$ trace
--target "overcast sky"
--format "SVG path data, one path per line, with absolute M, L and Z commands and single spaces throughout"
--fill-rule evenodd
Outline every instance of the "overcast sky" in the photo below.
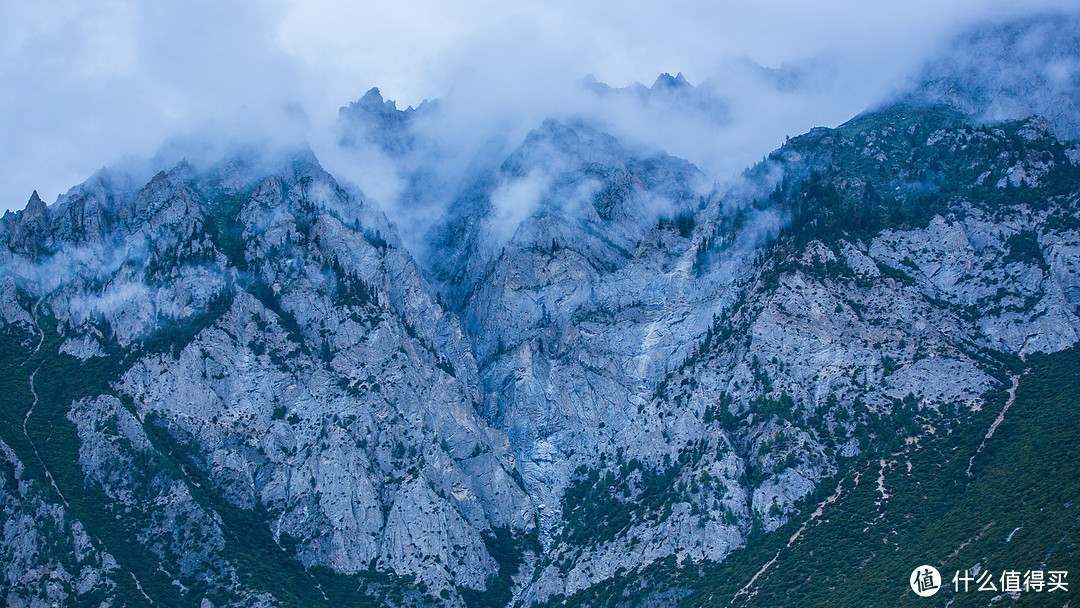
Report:
M 764 132 L 747 151 L 757 153 L 784 130 L 840 122 L 900 82 L 950 33 L 976 20 L 1047 9 L 1075 10 L 1075 0 L 909 0 L 890 2 L 855 0 L 783 0 L 655 3 L 633 0 L 599 3 L 564 0 L 510 3 L 491 0 L 374 2 L 329 0 L 268 0 L 231 3 L 220 0 L 37 0 L 0 0 L 0 208 L 21 208 L 35 188 L 46 202 L 124 155 L 149 156 L 171 135 L 203 129 L 236 135 L 282 129 L 318 140 L 337 115 L 337 110 L 374 85 L 402 107 L 430 98 L 458 95 L 491 110 L 528 106 L 529 116 L 543 114 L 546 103 L 558 108 L 560 87 L 589 73 L 614 86 L 653 81 L 660 72 L 683 72 L 692 83 L 725 75 L 720 68 L 734 58 L 746 58 L 769 67 L 823 57 L 840 74 L 829 81 L 829 93 L 810 97 L 793 113 L 791 106 L 773 106 L 774 118 L 764 110 L 729 137 L 752 139 L 750 134 Z M 693 161 L 708 165 L 708 150 Z M 302 108 L 305 121 L 293 120 Z

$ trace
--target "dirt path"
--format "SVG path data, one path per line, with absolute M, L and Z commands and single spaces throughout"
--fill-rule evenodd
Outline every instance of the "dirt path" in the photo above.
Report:
M 29 385 L 33 400 L 31 405 L 24 417 L 22 428 L 23 433 L 44 473 L 49 482 L 66 507 L 70 508 L 68 501 L 56 483 L 46 464 L 42 458 L 36 445 L 28 433 L 28 422 L 39 401 L 38 395 L 35 388 L 35 377 L 41 367 L 40 363 L 29 377 Z M 32 352 L 31 359 L 39 352 L 44 342 L 45 334 L 38 321 L 38 313 L 43 297 L 37 300 L 31 312 L 33 322 L 39 336 L 39 340 Z
M 969 464 L 966 473 L 969 478 L 973 476 L 972 470 L 975 458 L 979 455 L 984 448 L 987 442 L 993 435 L 998 427 L 1003 421 L 1009 409 L 1015 400 L 1016 391 L 1019 385 L 1020 375 L 1014 375 L 1011 377 L 1012 383 L 1008 391 L 1008 397 L 1007 402 L 998 416 L 989 428 L 979 447 L 969 460 Z
M 52 475 L 44 461 L 41 457 L 37 447 L 28 433 L 27 427 L 29 419 L 35 408 L 38 402 L 38 396 L 34 387 L 34 379 L 40 367 L 29 376 L 30 385 L 30 389 L 33 396 L 33 401 L 23 420 L 22 429 L 25 437 L 30 445 L 50 484 L 66 507 L 70 508 L 68 501 L 56 483 Z
M 843 487 L 843 480 L 837 486 L 836 492 L 830 497 L 818 505 L 816 509 L 802 525 L 790 538 L 785 547 L 790 548 L 800 537 L 811 523 L 822 516 L 825 506 L 838 500 L 842 493 Z M 728 605 L 733 605 L 744 594 L 747 602 L 757 595 L 757 589 L 751 589 L 756 581 L 778 560 L 782 550 L 776 553 L 750 580 L 747 584 L 732 597 Z M 856 473 L 855 485 L 858 485 L 858 473 Z

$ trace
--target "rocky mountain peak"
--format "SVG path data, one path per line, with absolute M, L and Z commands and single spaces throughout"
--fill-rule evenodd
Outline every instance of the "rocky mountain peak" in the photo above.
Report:
M 678 72 L 676 76 L 672 77 L 669 73 L 663 73 L 657 77 L 651 88 L 653 90 L 675 90 L 687 88 L 693 88 L 680 71 Z
M 339 110 L 338 124 L 341 135 L 341 143 L 346 146 L 354 146 L 363 141 L 376 145 L 390 155 L 400 157 L 410 152 L 417 143 L 416 135 L 410 131 L 411 126 L 418 116 L 429 115 L 437 109 L 439 103 L 425 100 L 415 108 L 398 109 L 395 100 L 384 100 L 378 88 L 373 86 L 360 99 Z
M 6 235 L 9 247 L 13 250 L 26 254 L 32 254 L 39 251 L 48 246 L 48 237 L 52 223 L 52 215 L 49 208 L 40 198 L 35 189 L 23 210 L 16 212 L 13 217 L 5 215 Z
M 42 215 L 47 214 L 46 205 L 39 197 L 37 190 L 34 190 L 26 206 L 26 211 L 35 215 Z

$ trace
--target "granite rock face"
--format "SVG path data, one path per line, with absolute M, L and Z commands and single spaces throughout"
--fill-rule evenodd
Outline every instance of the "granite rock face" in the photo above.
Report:
M 40 332 L 49 356 L 98 361 L 112 372 L 106 396 L 86 398 L 66 406 L 82 447 L 78 461 L 89 483 L 100 485 L 109 503 L 126 511 L 148 502 L 187 505 L 165 513 L 150 510 L 131 517 L 150 527 L 140 542 L 183 522 L 156 558 L 176 568 L 181 586 L 193 578 L 223 580 L 235 575 L 229 564 L 215 562 L 224 549 L 221 526 L 212 516 L 214 502 L 187 495 L 189 489 L 210 482 L 214 499 L 266 517 L 259 523 L 305 567 L 322 566 L 344 574 L 381 570 L 415 578 L 434 593 L 461 587 L 481 589 L 498 569 L 483 538 L 495 528 L 526 536 L 536 526 L 531 501 L 521 486 L 506 436 L 478 416 L 479 380 L 456 318 L 441 308 L 383 216 L 321 170 L 309 152 L 298 151 L 268 175 L 250 175 L 240 157 L 211 174 L 197 174 L 186 163 L 157 175 L 141 190 L 104 208 L 98 234 L 75 230 L 66 218 L 86 216 L 69 208 L 108 198 L 90 183 L 56 205 L 52 252 L 31 259 L 7 248 L 4 317 L 9 328 Z M 161 457 L 174 443 L 185 446 L 169 479 L 144 478 L 136 460 Z M 41 216 L 33 201 L 4 238 L 21 238 L 23 221 Z M 59 345 L 39 328 L 31 313 L 50 315 Z M 151 425 L 171 440 L 149 444 L 142 425 Z M 101 435 L 103 425 L 119 425 L 119 436 Z
M 146 179 L 105 169 L 49 206 L 33 195 L 25 210 L 0 218 L 0 362 L 11 386 L 1 397 L 3 595 L 11 605 L 167 603 L 204 606 L 338 605 L 343 597 L 399 606 L 539 605 L 638 574 L 654 563 L 692 566 L 723 560 L 755 534 L 771 532 L 815 506 L 817 490 L 848 459 L 885 453 L 928 432 L 964 432 L 965 413 L 981 408 L 987 390 L 1008 388 L 1007 362 L 1071 347 L 1080 337 L 1080 153 L 1037 117 L 983 126 L 946 107 L 901 104 L 795 138 L 732 183 L 712 186 L 688 161 L 626 144 L 584 122 L 547 120 L 504 157 L 447 184 L 416 160 L 430 153 L 416 120 L 437 118 L 437 104 L 401 111 L 374 91 L 342 112 L 343 145 L 374 143 L 399 162 L 410 186 L 402 198 L 419 204 L 436 190 L 453 203 L 417 232 L 389 221 L 377 202 L 326 172 L 307 148 L 275 153 L 241 150 L 210 164 L 182 162 Z M 678 95 L 685 80 L 660 78 L 649 95 Z M 681 596 L 672 589 L 655 591 L 657 606 Z
M 183 163 L 132 190 L 99 175 L 48 208 L 35 203 L 4 221 L 2 313 L 15 364 L 101 370 L 99 383 L 73 376 L 72 400 L 38 404 L 63 413 L 73 446 L 84 485 L 191 599 L 209 588 L 238 606 L 274 602 L 274 590 L 251 581 L 252 560 L 229 549 L 239 518 L 260 528 L 268 544 L 302 566 L 357 578 L 374 595 L 418 585 L 394 601 L 459 605 L 486 588 L 530 604 L 570 594 L 672 557 L 680 564 L 722 560 L 754 531 L 781 527 L 844 458 L 876 450 L 981 406 L 981 395 L 1004 382 L 994 353 L 1052 352 L 1078 339 L 1077 191 L 1072 153 L 1036 119 L 977 128 L 945 110 L 898 107 L 795 139 L 732 185 L 703 193 L 695 167 L 673 157 L 638 152 L 585 124 L 546 122 L 500 165 L 468 187 L 452 212 L 429 232 L 430 247 L 417 262 L 375 202 L 326 173 L 306 149 L 270 161 L 240 155 L 206 170 Z M 124 575 L 124 559 L 106 568 L 109 541 L 103 539 L 93 580 Z M 50 559 L 9 574 L 15 578 L 44 567 L 77 576 L 53 549 Z M 12 513 L 60 507 L 13 491 Z M 23 453 L 50 439 L 42 423 L 29 425 Z M 80 522 L 61 508 L 64 530 Z M 21 531 L 9 544 L 37 542 Z M 31 405 L 12 404 L 19 419 Z

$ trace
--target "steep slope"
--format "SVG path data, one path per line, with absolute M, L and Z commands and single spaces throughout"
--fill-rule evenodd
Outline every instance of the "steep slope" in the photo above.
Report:
M 271 160 L 245 155 L 203 170 L 183 163 L 138 189 L 105 171 L 49 208 L 35 198 L 3 221 L 5 362 L 20 388 L 6 397 L 2 440 L 49 499 L 11 493 L 11 513 L 56 509 L 86 528 L 97 592 L 131 602 L 178 587 L 182 604 L 206 597 L 231 605 L 275 604 L 292 592 L 306 603 L 349 601 L 499 605 L 607 595 L 626 576 L 676 563 L 714 563 L 807 512 L 823 481 L 845 470 L 850 459 L 893 452 L 929 429 L 960 434 L 989 391 L 1005 387 L 1015 355 L 1063 350 L 1078 340 L 1078 152 L 1035 119 L 979 128 L 945 109 L 899 106 L 794 139 L 734 185 L 701 197 L 692 165 L 663 155 L 642 155 L 584 124 L 544 123 L 494 172 L 469 188 L 446 222 L 432 230 L 426 281 L 374 203 L 335 182 L 304 150 Z M 43 545 L 41 568 L 74 575 L 62 550 Z
M 822 479 L 836 472 L 838 459 L 891 445 L 917 433 L 922 416 L 947 422 L 982 404 L 981 394 L 1005 381 L 995 354 L 1060 350 L 1076 342 L 1076 149 L 1057 142 L 1038 119 L 981 129 L 949 111 L 898 106 L 832 130 L 817 130 L 793 141 L 700 211 L 689 194 L 654 225 L 634 217 L 629 226 L 593 213 L 603 196 L 560 186 L 585 182 L 587 171 L 564 159 L 583 157 L 603 168 L 588 126 L 549 124 L 533 134 L 497 175 L 471 189 L 445 227 L 435 232 L 431 266 L 471 338 L 490 395 L 486 416 L 511 435 L 527 486 L 542 508 L 541 528 L 549 559 L 525 597 L 539 599 L 580 588 L 672 555 L 718 561 L 756 530 L 775 530 Z M 486 228 L 498 214 L 500 193 L 531 177 L 534 206 L 503 243 Z M 670 175 L 633 182 L 623 200 L 640 206 L 650 191 L 693 183 Z M 625 239 L 608 266 L 594 235 L 613 229 Z M 540 144 L 559 150 L 558 172 L 546 168 Z M 787 223 L 779 239 L 764 247 L 756 245 Z
M 40 361 L 54 389 L 33 412 L 29 403 L 12 403 L 5 413 L 31 422 L 27 441 L 10 444 L 23 461 L 40 442 L 61 441 L 76 453 L 41 449 L 47 468 L 81 466 L 56 478 L 62 492 L 70 485 L 97 487 L 84 503 L 85 515 L 96 509 L 115 510 L 141 544 L 162 548 L 153 556 L 196 604 L 200 593 L 193 580 L 208 576 L 197 555 L 221 556 L 231 522 L 260 526 L 274 544 L 306 567 L 321 566 L 346 574 L 380 571 L 407 575 L 433 593 L 463 588 L 483 589 L 500 568 L 488 551 L 484 534 L 523 534 L 533 527 L 532 506 L 518 483 L 505 437 L 478 421 L 476 373 L 455 321 L 440 310 L 379 212 L 355 192 L 344 190 L 302 150 L 265 173 L 242 157 L 205 173 L 183 164 L 160 174 L 131 198 L 109 201 L 105 175 L 41 213 L 33 200 L 26 211 L 5 220 L 3 234 L 8 246 L 5 310 L 13 357 Z M 167 496 L 181 511 L 167 516 L 197 528 L 189 542 L 149 506 Z M 250 571 L 262 566 L 244 554 L 221 568 L 227 580 L 230 565 Z M 148 458 L 164 467 L 159 475 L 137 463 Z M 269 592 L 270 580 L 254 575 L 253 586 Z M 208 582 L 212 590 L 234 589 L 226 580 Z M 247 521 L 229 521 L 228 512 Z
M 794 139 L 748 176 L 774 182 L 773 191 L 748 208 L 786 209 L 792 219 L 777 239 L 761 250 L 750 271 L 737 282 L 738 301 L 723 311 L 687 360 L 658 384 L 644 418 L 669 423 L 674 444 L 688 447 L 660 468 L 620 460 L 578 475 L 564 498 L 566 528 L 578 542 L 608 544 L 609 555 L 634 555 L 636 537 L 655 517 L 674 518 L 684 509 L 696 515 L 699 527 L 732 522 L 745 539 L 782 527 L 798 512 L 802 522 L 825 497 L 819 484 L 854 460 L 884 458 L 927 435 L 954 434 L 967 438 L 980 434 L 966 425 L 994 393 L 1008 387 L 1020 354 L 1058 351 L 1075 343 L 1080 322 L 1077 309 L 1078 169 L 1073 146 L 1058 143 L 1039 120 L 1018 121 L 995 128 L 975 127 L 949 111 L 901 106 Z M 640 587 L 664 588 L 665 573 L 652 580 L 645 571 L 572 596 L 572 602 L 603 606 L 647 594 Z M 700 234 L 695 268 L 705 276 L 725 260 L 739 220 L 718 212 L 726 221 Z M 585 568 L 589 562 L 576 553 L 569 567 Z M 702 229 L 708 226 L 708 210 L 701 213 Z
M 556 554 L 581 548 L 562 540 L 562 496 L 576 469 L 593 469 L 605 458 L 621 457 L 654 460 L 679 453 L 663 426 L 637 420 L 636 409 L 646 401 L 659 373 L 686 355 L 686 347 L 707 327 L 718 293 L 702 291 L 679 258 L 690 251 L 694 214 L 706 200 L 695 192 L 699 175 L 691 165 L 664 155 L 639 155 L 585 124 L 570 125 L 549 121 L 529 136 L 496 173 L 471 188 L 448 220 L 433 232 L 431 272 L 442 285 L 448 302 L 460 311 L 462 323 L 471 340 L 489 397 L 485 416 L 510 435 L 526 485 L 541 511 L 541 540 Z M 718 558 L 740 539 L 738 530 L 716 530 L 714 540 L 699 531 L 673 536 L 672 525 L 660 522 L 646 532 L 661 557 L 685 545 Z M 540 566 L 541 577 L 528 591 L 529 598 L 562 589 L 568 572 L 548 564 Z M 621 564 L 604 568 L 632 567 L 636 560 L 619 557 Z M 575 585 L 588 584 L 594 575 L 576 575 Z M 590 559 L 582 558 L 583 567 L 592 568 Z

